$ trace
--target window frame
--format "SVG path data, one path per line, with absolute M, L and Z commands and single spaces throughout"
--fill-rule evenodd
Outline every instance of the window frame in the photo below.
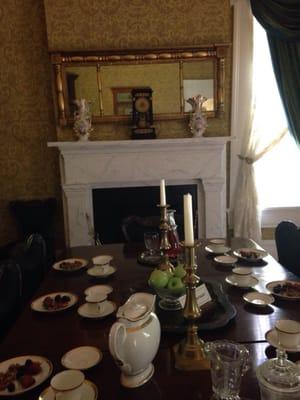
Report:
M 231 135 L 233 138 L 231 145 L 230 176 L 230 215 L 233 215 L 234 200 L 235 190 L 239 165 L 238 155 L 241 149 L 242 137 L 241 133 L 245 124 L 245 120 L 249 120 L 251 85 L 249 78 L 251 72 L 252 56 L 252 14 L 249 0 L 231 0 L 234 15 L 233 22 L 233 53 L 232 94 L 232 100 Z M 280 221 L 285 220 L 292 220 L 300 226 L 300 207 L 286 207 L 274 207 L 266 208 L 261 211 L 261 228 L 275 228 Z M 230 218 L 231 226 L 232 229 L 232 218 Z

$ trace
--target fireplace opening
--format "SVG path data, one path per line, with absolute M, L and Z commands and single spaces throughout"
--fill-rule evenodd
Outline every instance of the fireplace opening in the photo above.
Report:
M 145 187 L 104 188 L 96 189 L 92 190 L 93 200 L 94 224 L 95 233 L 97 233 L 102 244 L 117 243 L 121 243 L 126 241 L 122 228 L 123 221 L 130 217 L 145 218 L 153 224 L 158 230 L 159 218 L 159 209 L 156 205 L 160 202 L 159 186 L 147 186 Z M 175 218 L 180 239 L 184 239 L 183 234 L 183 195 L 187 193 L 191 193 L 193 200 L 193 213 L 195 224 L 195 238 L 197 238 L 198 227 L 197 220 L 197 206 L 198 202 L 197 197 L 197 184 L 191 184 L 189 185 L 172 185 L 166 186 L 166 193 L 167 203 L 170 204 L 170 209 L 176 209 Z M 150 223 L 149 230 L 152 230 Z

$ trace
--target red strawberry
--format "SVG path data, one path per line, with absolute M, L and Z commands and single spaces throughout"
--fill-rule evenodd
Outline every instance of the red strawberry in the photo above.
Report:
M 35 383 L 35 379 L 30 375 L 24 375 L 20 378 L 20 382 L 23 388 L 25 389 L 31 386 Z

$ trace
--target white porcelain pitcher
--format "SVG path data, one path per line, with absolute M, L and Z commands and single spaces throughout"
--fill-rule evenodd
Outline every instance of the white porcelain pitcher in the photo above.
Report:
M 134 293 L 126 302 L 123 306 L 119 307 L 117 314 L 118 320 L 111 328 L 109 336 L 109 349 L 116 363 L 120 368 L 122 372 L 121 377 L 121 384 L 126 387 L 137 387 L 142 385 L 148 381 L 152 376 L 154 372 L 154 367 L 152 363 L 159 347 L 161 330 L 159 321 L 156 315 L 153 311 L 156 296 L 148 293 Z

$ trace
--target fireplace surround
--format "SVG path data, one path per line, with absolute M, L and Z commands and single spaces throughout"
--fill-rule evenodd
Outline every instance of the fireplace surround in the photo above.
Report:
M 165 179 L 167 185 L 177 185 L 196 184 L 198 189 L 197 195 L 198 225 L 198 237 L 226 237 L 226 145 L 230 137 L 196 138 L 143 140 L 72 142 L 49 142 L 48 147 L 57 147 L 59 151 L 61 181 L 64 209 L 64 217 L 66 241 L 68 246 L 90 245 L 94 243 L 94 234 L 93 189 L 102 188 L 120 188 L 158 186 L 161 178 Z
M 157 206 L 160 198 L 160 186 L 139 186 L 137 187 L 107 188 L 93 189 L 92 193 L 93 197 L 93 203 L 94 225 L 97 236 L 102 244 L 113 243 L 117 243 L 127 241 L 143 241 L 143 233 L 146 231 L 159 231 L 160 211 Z M 175 220 L 178 226 L 178 233 L 181 240 L 183 240 L 183 195 L 187 193 L 191 193 L 193 197 L 193 215 L 196 217 L 197 213 L 198 196 L 197 193 L 198 189 L 197 184 L 192 185 L 166 185 L 166 196 L 171 209 L 176 209 Z M 198 218 L 194 218 L 194 224 L 196 229 Z M 124 233 L 124 226 L 127 226 L 129 231 Z M 128 225 L 128 221 L 136 221 L 133 223 Z M 141 225 L 136 224 L 138 219 Z M 142 228 L 143 222 L 146 225 Z M 130 237 L 129 230 L 132 234 Z

